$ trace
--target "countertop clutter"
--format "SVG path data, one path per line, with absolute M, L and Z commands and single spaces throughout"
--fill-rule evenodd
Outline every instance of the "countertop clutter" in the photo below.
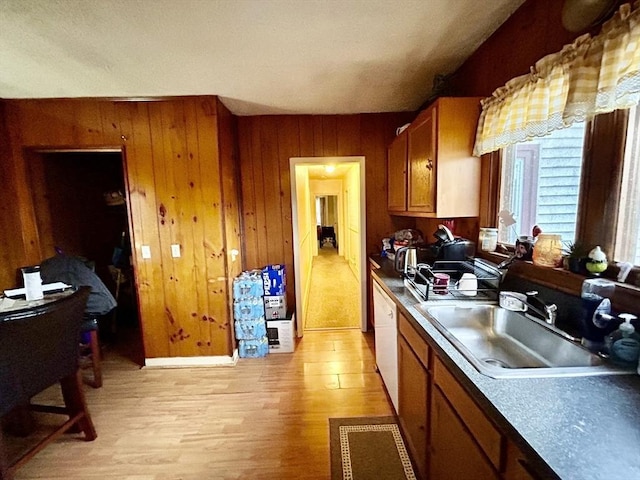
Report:
M 416 307 L 417 301 L 405 287 L 402 280 L 388 260 L 377 257 L 371 259 L 380 268 L 372 270 L 372 274 L 397 303 L 398 307 L 476 403 L 504 434 L 525 453 L 540 478 L 582 479 L 621 479 L 640 478 L 640 377 L 636 375 L 622 375 L 546 378 L 522 378 L 494 379 L 479 373 Z

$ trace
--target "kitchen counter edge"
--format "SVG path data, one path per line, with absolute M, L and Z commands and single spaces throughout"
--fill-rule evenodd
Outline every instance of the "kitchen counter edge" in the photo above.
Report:
M 372 275 L 393 298 L 402 312 L 424 338 L 436 351 L 444 363 L 477 403 L 494 422 L 530 459 L 533 467 L 546 478 L 577 479 L 616 479 L 640 478 L 640 377 L 633 375 L 592 376 L 584 377 L 493 379 L 479 373 L 415 306 L 419 303 L 404 286 L 391 261 L 378 257 L 370 257 Z

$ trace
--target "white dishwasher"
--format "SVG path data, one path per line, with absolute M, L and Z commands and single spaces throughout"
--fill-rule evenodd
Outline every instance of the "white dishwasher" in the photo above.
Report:
M 377 281 L 373 279 L 374 326 L 375 338 L 375 347 L 376 363 L 388 393 L 391 399 L 396 412 L 398 411 L 398 387 L 397 356 L 397 312 L 396 305 L 382 288 Z

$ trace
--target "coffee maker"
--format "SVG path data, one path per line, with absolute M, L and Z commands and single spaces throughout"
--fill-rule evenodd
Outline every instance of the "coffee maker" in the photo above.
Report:
M 444 225 L 440 224 L 433 235 L 438 240 L 428 245 L 428 254 L 423 257 L 426 263 L 432 265 L 436 261 L 462 261 L 474 256 L 475 252 L 475 244 L 469 240 L 459 237 L 455 237 L 449 229 Z

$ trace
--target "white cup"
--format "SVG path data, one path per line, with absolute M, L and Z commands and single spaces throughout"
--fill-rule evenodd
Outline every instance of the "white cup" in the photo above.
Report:
M 460 293 L 467 296 L 475 296 L 477 293 L 477 278 L 475 274 L 471 273 L 464 273 L 460 279 L 457 288 Z
M 25 297 L 27 301 L 38 300 L 44 298 L 43 292 L 41 275 L 39 266 L 31 266 L 29 267 L 22 267 L 22 272 L 25 290 Z

